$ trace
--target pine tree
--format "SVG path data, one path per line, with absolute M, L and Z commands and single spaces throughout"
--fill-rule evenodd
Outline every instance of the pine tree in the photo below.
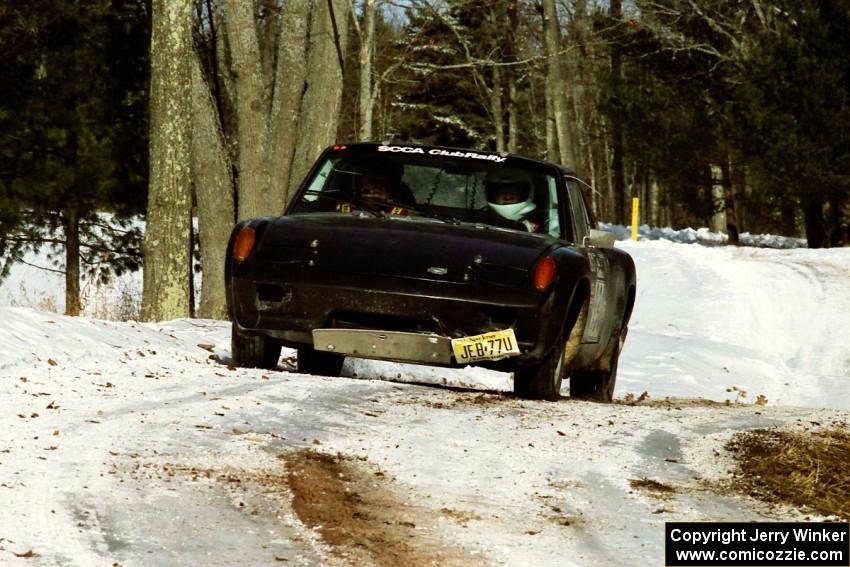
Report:
M 145 50 L 139 48 L 146 17 L 142 7 L 129 2 L 103 0 L 84 3 L 72 1 L 19 3 L 0 19 L 0 30 L 5 58 L 0 77 L 7 90 L 0 103 L 0 205 L 4 210 L 0 234 L 0 247 L 7 258 L 1 275 L 26 252 L 46 247 L 55 269 L 66 275 L 66 313 L 73 315 L 80 313 L 80 271 L 99 271 L 101 277 L 138 266 L 138 231 L 128 226 L 125 215 L 138 212 L 139 198 L 125 199 L 140 187 L 145 165 L 134 158 L 137 149 L 121 142 L 143 122 L 144 97 L 142 84 L 146 76 L 110 75 L 110 71 L 127 64 L 144 68 Z M 98 211 L 120 212 L 105 224 Z M 123 50 L 117 53 L 110 50 L 119 44 Z M 128 20 L 138 27 L 128 28 Z

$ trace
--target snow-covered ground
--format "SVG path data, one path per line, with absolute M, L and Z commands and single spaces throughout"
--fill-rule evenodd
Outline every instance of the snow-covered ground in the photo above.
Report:
M 63 316 L 27 308 L 0 308 L 0 564 L 87 566 L 337 564 L 341 560 L 293 514 L 288 488 L 262 480 L 281 477 L 284 464 L 277 456 L 304 448 L 344 455 L 391 478 L 388 488 L 430 522 L 415 522 L 428 538 L 463 547 L 478 564 L 521 565 L 662 564 L 664 521 L 799 519 L 795 510 L 770 507 L 727 489 L 731 460 L 723 445 L 735 432 L 756 427 L 847 424 L 850 411 L 850 249 L 828 250 L 739 248 L 680 243 L 662 239 L 617 243 L 635 257 L 638 273 L 637 302 L 620 367 L 616 405 L 601 405 L 564 399 L 557 403 L 522 401 L 497 393 L 511 388 L 511 376 L 477 369 L 459 371 L 358 360 L 347 361 L 343 378 L 324 378 L 291 373 L 291 352 L 284 352 L 279 372 L 227 368 L 230 329 L 224 321 L 184 320 L 161 324 L 120 323 Z M 33 274 L 24 278 L 12 276 L 40 294 L 51 287 Z M 632 481 L 655 480 L 672 490 L 658 493 Z M 634 406 L 623 401 L 645 391 L 650 399 Z

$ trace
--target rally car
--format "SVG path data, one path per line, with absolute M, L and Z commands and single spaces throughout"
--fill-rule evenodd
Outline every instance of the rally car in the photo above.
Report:
M 635 297 L 635 268 L 629 254 L 614 248 L 614 235 L 598 230 L 573 171 L 558 165 L 507 154 L 418 145 L 360 143 L 330 147 L 322 154 L 281 216 L 256 218 L 238 223 L 229 241 L 226 264 L 227 302 L 232 325 L 232 354 L 236 366 L 275 368 L 282 345 L 297 348 L 297 370 L 308 374 L 339 375 L 346 356 L 455 367 L 473 364 L 514 373 L 514 391 L 520 397 L 558 400 L 563 380 L 569 378 L 570 396 L 607 402 L 612 399 L 618 363 Z

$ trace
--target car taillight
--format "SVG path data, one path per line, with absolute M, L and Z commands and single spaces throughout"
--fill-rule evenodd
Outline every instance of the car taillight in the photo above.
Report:
M 533 278 L 534 287 L 539 291 L 544 291 L 549 287 L 554 279 L 556 272 L 556 265 L 554 260 L 551 257 L 547 256 L 540 259 L 534 267 Z
M 232 255 L 235 260 L 240 262 L 245 260 L 250 255 L 255 243 L 255 230 L 249 226 L 241 229 L 236 238 L 232 251 Z

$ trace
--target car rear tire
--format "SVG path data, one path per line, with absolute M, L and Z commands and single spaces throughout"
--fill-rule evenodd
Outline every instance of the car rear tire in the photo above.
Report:
M 565 344 L 562 333 L 558 338 L 556 344 L 550 351 L 541 364 L 517 368 L 514 373 L 514 392 L 517 397 L 528 399 L 537 399 L 551 401 L 557 401 L 560 397 L 560 392 L 564 374 L 564 352 Z
M 518 368 L 514 373 L 514 393 L 519 397 L 530 399 L 540 399 L 550 401 L 556 401 L 560 399 L 560 392 L 564 377 L 568 374 L 568 369 L 578 352 L 587 318 L 589 306 L 589 301 L 585 300 L 566 340 L 562 329 L 552 348 L 541 364 L 533 366 Z
M 340 375 L 345 357 L 341 355 L 314 350 L 311 346 L 297 348 L 297 362 L 296 366 L 299 373 L 336 377 Z
M 249 335 L 242 332 L 233 323 L 231 335 L 231 349 L 233 364 L 238 367 L 273 369 L 277 367 L 280 356 L 281 346 L 275 339 L 262 335 Z
M 570 397 L 578 399 L 606 403 L 612 403 L 616 380 L 619 357 L 627 332 L 626 327 L 612 338 L 603 367 L 591 370 L 574 371 L 570 378 Z

